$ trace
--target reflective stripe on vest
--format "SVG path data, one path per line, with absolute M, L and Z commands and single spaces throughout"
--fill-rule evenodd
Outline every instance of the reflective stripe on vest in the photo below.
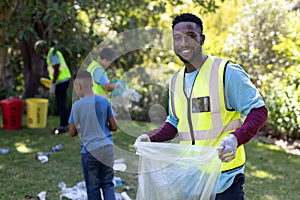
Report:
M 180 70 L 172 77 L 170 85 L 170 110 L 174 117 L 175 117 L 179 120 L 178 127 L 178 133 L 181 143 L 186 143 L 192 141 L 192 144 L 203 145 L 210 145 L 217 146 L 222 138 L 226 136 L 237 128 L 241 126 L 242 122 L 241 122 L 239 113 L 227 110 L 225 104 L 223 77 L 225 66 L 227 61 L 219 58 L 209 57 L 203 65 L 195 79 L 192 91 L 189 98 L 184 92 L 184 77 L 185 69 L 183 68 Z M 237 151 L 236 159 L 228 163 L 222 165 L 222 171 L 228 170 L 243 165 L 245 162 L 245 155 L 243 146 L 240 146 Z M 201 99 L 201 98 L 209 101 L 209 106 L 208 110 L 195 112 L 194 110 L 193 100 Z
M 93 80 L 93 92 L 98 95 L 102 96 L 106 98 L 108 97 L 108 94 L 106 90 L 100 85 L 96 82 L 94 81 L 94 77 L 92 80 Z M 99 63 L 93 60 L 89 66 L 88 66 L 87 70 L 92 76 L 93 78 L 94 72 L 97 68 L 103 67 L 99 64 Z M 104 69 L 103 72 L 104 74 Z
M 57 83 L 65 79 L 67 79 L 71 78 L 71 74 L 69 69 L 61 52 L 57 50 L 56 51 L 55 53 L 58 55 L 60 61 L 59 72 L 56 82 Z M 46 59 L 48 67 L 47 68 L 47 69 L 49 73 L 49 77 L 52 81 L 53 79 L 54 69 L 52 65 L 50 60 L 50 56 L 53 52 L 55 50 L 53 47 L 49 49 Z
M 211 139 L 216 138 L 220 136 L 220 133 L 225 132 L 232 131 L 238 128 L 242 125 L 242 123 L 240 119 L 236 120 L 231 120 L 227 126 L 218 127 L 217 130 L 213 129 L 207 130 L 201 130 L 195 131 L 194 129 L 194 136 L 195 140 L 200 140 Z M 190 132 L 178 132 L 178 134 L 180 138 L 181 141 L 189 141 L 193 140 L 191 138 Z

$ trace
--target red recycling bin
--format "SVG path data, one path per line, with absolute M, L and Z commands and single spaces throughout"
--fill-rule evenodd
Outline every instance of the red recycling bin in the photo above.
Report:
M 22 125 L 23 105 L 23 101 L 22 99 L 14 98 L 9 98 L 1 101 L 2 111 L 2 119 L 3 127 L 4 129 L 13 130 L 20 129 Z

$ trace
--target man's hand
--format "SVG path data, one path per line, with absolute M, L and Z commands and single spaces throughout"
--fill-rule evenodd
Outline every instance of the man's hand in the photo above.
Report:
M 238 146 L 237 138 L 232 134 L 227 135 L 229 136 L 224 137 L 221 141 L 219 146 L 218 147 L 218 155 L 221 161 L 224 162 L 229 162 L 235 158 L 236 154 L 237 144 Z
M 51 85 L 49 89 L 49 93 L 52 94 L 56 93 L 55 92 L 55 87 L 56 87 L 54 83 L 51 83 Z
M 124 92 L 124 88 L 122 84 L 118 82 L 117 82 L 114 87 L 114 89 L 118 89 L 118 88 L 122 90 L 122 92 Z
M 150 142 L 150 138 L 147 134 L 143 134 L 138 137 L 137 138 L 134 144 L 134 148 L 137 149 L 137 145 L 135 145 L 139 142 Z

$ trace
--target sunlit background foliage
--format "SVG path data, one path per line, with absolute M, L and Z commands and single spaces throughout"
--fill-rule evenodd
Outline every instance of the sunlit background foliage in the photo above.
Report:
M 34 97 L 42 97 L 49 98 L 47 90 L 40 85 L 39 80 L 41 76 L 47 76 L 44 60 L 33 50 L 34 43 L 39 39 L 43 39 L 56 46 L 65 56 L 72 73 L 77 71 L 86 57 L 96 45 L 115 37 L 124 32 L 138 28 L 153 27 L 170 30 L 172 21 L 175 15 L 184 12 L 191 12 L 203 18 L 205 39 L 204 48 L 205 53 L 226 58 L 241 65 L 247 71 L 265 99 L 269 112 L 269 119 L 266 126 L 266 133 L 274 135 L 284 135 L 294 138 L 300 138 L 300 37 L 299 12 L 300 2 L 296 0 L 230 0 L 177 0 L 173 1 L 161 0 L 154 1 L 150 0 L 141 1 L 129 0 L 96 1 L 92 0 L 69 0 L 65 1 L 55 0 L 51 1 L 45 0 L 38 1 L 30 0 L 5 0 L 0 2 L 1 11 L 0 16 L 0 100 L 12 96 L 23 98 Z M 166 51 L 149 48 L 144 48 L 121 55 L 117 66 L 112 66 L 106 70 L 111 80 L 118 79 L 126 81 L 128 87 L 136 89 L 142 96 L 141 100 L 131 108 L 131 116 L 133 120 L 149 121 L 149 110 L 153 104 L 161 104 L 167 112 L 168 88 L 167 84 L 171 74 L 183 65 L 172 51 Z M 55 108 L 50 110 L 54 113 Z

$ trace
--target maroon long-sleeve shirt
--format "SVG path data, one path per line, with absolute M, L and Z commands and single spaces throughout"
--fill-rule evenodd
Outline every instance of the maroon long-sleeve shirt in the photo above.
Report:
M 259 108 L 252 109 L 247 116 L 242 126 L 234 131 L 232 134 L 235 135 L 238 141 L 238 146 L 239 146 L 246 143 L 253 138 L 256 134 L 262 127 L 266 121 L 268 117 L 268 112 L 267 107 L 263 106 Z M 151 142 L 160 142 L 169 140 L 174 138 L 177 134 L 178 130 L 173 125 L 168 122 L 165 122 L 160 128 L 150 131 L 146 133 L 150 138 Z

